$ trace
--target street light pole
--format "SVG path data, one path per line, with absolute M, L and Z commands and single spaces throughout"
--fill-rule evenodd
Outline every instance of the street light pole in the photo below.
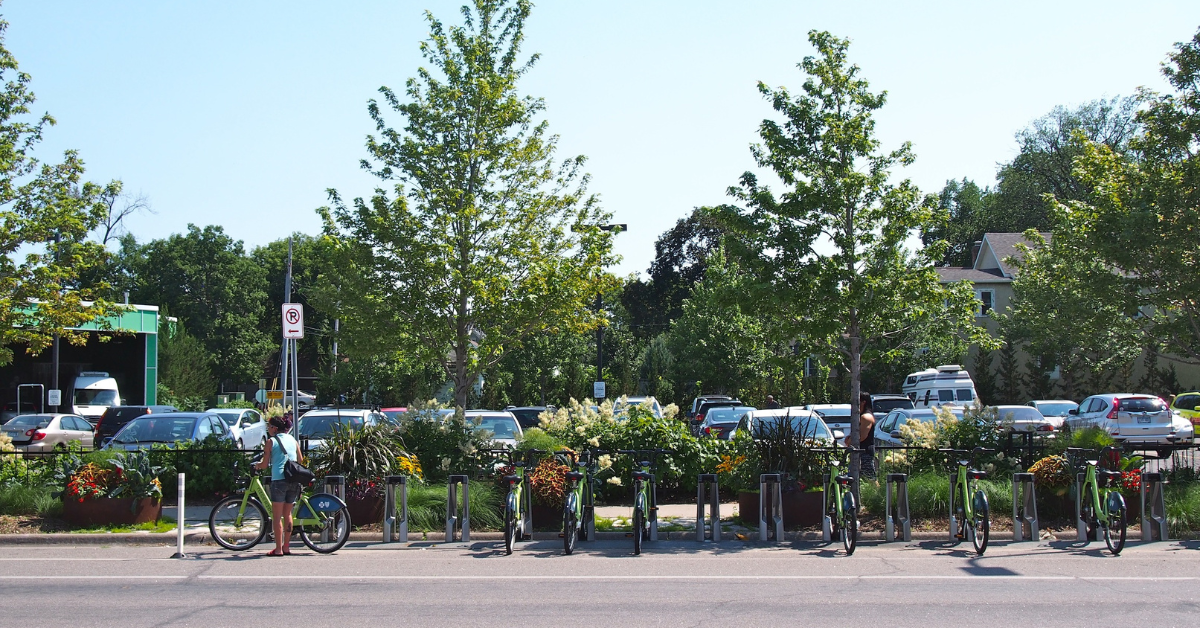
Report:
M 597 376 L 596 383 L 603 384 L 604 380 L 602 371 L 603 367 L 603 351 L 602 346 L 605 326 L 601 321 L 597 327 L 596 335 L 597 351 Z M 627 224 L 605 224 L 596 226 L 602 231 L 620 233 L 627 230 Z M 597 292 L 595 306 L 598 320 L 603 307 L 602 294 Z M 597 402 L 602 398 L 607 396 L 607 390 L 604 396 L 597 396 Z

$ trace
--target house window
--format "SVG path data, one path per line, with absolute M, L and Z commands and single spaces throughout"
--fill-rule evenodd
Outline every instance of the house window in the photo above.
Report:
M 811 356 L 805 359 L 804 364 L 804 373 L 805 377 L 815 377 L 817 374 L 817 369 L 818 363 L 816 357 Z
M 990 289 L 985 289 L 981 290 L 975 290 L 975 296 L 978 302 L 976 310 L 976 317 L 990 317 L 990 314 L 994 308 L 995 302 L 995 291 Z

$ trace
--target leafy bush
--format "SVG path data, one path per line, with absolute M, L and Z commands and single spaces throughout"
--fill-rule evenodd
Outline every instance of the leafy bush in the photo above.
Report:
M 61 512 L 61 500 L 55 497 L 51 487 L 11 484 L 0 486 L 0 514 L 7 515 L 46 516 L 52 516 Z
M 523 431 L 523 435 L 518 442 L 517 449 L 522 451 L 529 450 L 539 450 L 551 452 L 558 451 L 566 447 L 560 440 L 548 434 L 544 430 L 535 427 Z
M 1169 532 L 1171 536 L 1178 537 L 1186 533 L 1193 533 L 1200 530 L 1200 484 L 1194 483 L 1185 484 L 1169 484 L 1165 486 L 1164 499 L 1166 503 Z
M 402 417 L 397 432 L 407 446 L 408 453 L 415 456 L 429 481 L 435 484 L 444 483 L 450 474 L 476 474 L 479 466 L 476 454 L 490 445 L 486 434 L 477 430 L 478 425 L 457 414 L 443 417 L 437 412 L 444 407 L 436 402 L 410 404 L 409 409 Z
M 326 437 L 322 446 L 311 452 L 309 466 L 317 476 L 341 475 L 346 477 L 348 495 L 361 499 L 370 496 L 380 496 L 384 493 L 386 477 L 390 475 L 402 475 L 406 469 L 412 475 L 412 467 L 402 467 L 400 461 L 408 458 L 403 441 L 395 429 L 387 425 L 367 426 L 354 430 L 343 424 L 337 424 Z
M 163 498 L 162 485 L 158 477 L 163 469 L 152 462 L 150 451 L 110 452 L 110 457 L 103 465 L 90 462 L 76 468 L 65 477 L 63 499 L 70 499 L 82 502 L 88 499 L 103 498 Z
M 239 451 L 234 442 L 211 436 L 201 441 L 175 443 L 172 447 L 164 444 L 154 445 L 150 451 L 152 460 L 163 468 L 159 476 L 169 495 L 175 491 L 177 473 L 186 473 L 186 486 L 189 496 L 211 496 L 233 492 L 237 487 L 237 478 L 251 474 L 250 461 L 246 453 Z M 111 458 L 113 452 L 103 452 Z
M 908 489 L 910 516 L 914 518 L 943 518 L 949 515 L 949 475 L 927 472 L 909 476 Z M 1012 505 L 1011 494 L 1011 482 L 1006 480 L 982 480 L 978 483 L 987 496 L 992 519 L 1011 512 Z M 885 508 L 885 485 L 881 482 L 862 482 L 861 487 L 862 507 L 868 512 L 883 516 Z
M 532 492 L 533 502 L 540 505 L 556 508 L 560 508 L 564 505 L 566 484 L 565 475 L 570 469 L 554 457 L 545 457 L 529 472 L 528 477 Z

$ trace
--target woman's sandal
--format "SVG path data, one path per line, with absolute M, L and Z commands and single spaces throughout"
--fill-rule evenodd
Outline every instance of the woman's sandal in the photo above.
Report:
M 274 557 L 286 555 L 288 552 L 281 552 L 278 548 L 274 548 L 265 555 Z

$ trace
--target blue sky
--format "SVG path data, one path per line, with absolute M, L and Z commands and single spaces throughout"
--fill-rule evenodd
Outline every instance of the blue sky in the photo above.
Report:
M 1071 2 L 939 3 L 764 1 L 720 2 L 609 2 L 541 2 L 527 23 L 525 51 L 543 55 L 521 90 L 546 99 L 550 129 L 560 135 L 560 156 L 587 154 L 593 192 L 629 231 L 617 238 L 622 274 L 644 271 L 653 257 L 653 240 L 696 206 L 726 202 L 725 189 L 754 164 L 748 150 L 760 121 L 774 112 L 755 90 L 757 80 L 798 90 L 804 78 L 795 65 L 811 51 L 806 31 L 820 28 L 851 39 L 850 55 L 876 90 L 888 90 L 888 104 L 879 112 L 877 129 L 886 149 L 910 140 L 919 159 L 898 174 L 935 193 L 947 179 L 966 177 L 992 184 L 997 164 L 1015 155 L 1014 133 L 1055 106 L 1132 93 L 1139 86 L 1166 89 L 1158 68 L 1176 42 L 1190 39 L 1200 24 L 1200 2 Z M 49 111 L 57 120 L 38 152 L 44 160 L 57 161 L 63 149 L 79 149 L 92 181 L 121 178 L 129 191 L 146 195 L 156 213 L 134 216 L 128 227 L 141 241 L 184 231 L 188 223 L 217 224 L 251 248 L 299 231 L 315 234 L 321 226 L 313 209 L 326 203 L 325 188 L 335 187 L 346 197 L 368 195 L 378 181 L 359 169 L 370 124 L 365 105 L 383 84 L 399 91 L 422 63 L 417 44 L 428 35 L 422 12 L 427 8 L 445 22 L 458 22 L 459 0 L 325 2 L 5 0 L 0 12 L 10 24 L 5 43 L 33 79 L 37 111 Z

